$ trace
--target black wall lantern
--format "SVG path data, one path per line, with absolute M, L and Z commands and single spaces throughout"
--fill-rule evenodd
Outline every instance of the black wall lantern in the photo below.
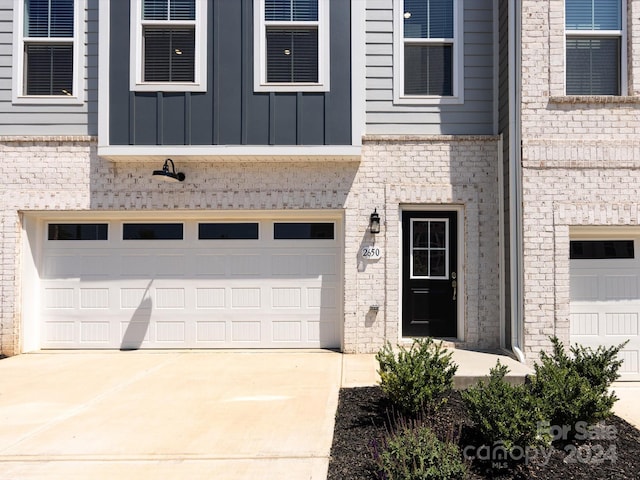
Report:
M 374 211 L 370 216 L 370 224 L 369 222 L 370 231 L 372 234 L 376 234 L 380 233 L 380 217 L 378 213 L 377 214 L 377 209 L 374 209 Z
M 174 162 L 169 158 L 165 160 L 162 170 L 155 170 L 152 175 L 158 179 L 169 182 L 181 182 L 185 180 L 185 174 L 181 172 L 177 173 L 176 174 Z

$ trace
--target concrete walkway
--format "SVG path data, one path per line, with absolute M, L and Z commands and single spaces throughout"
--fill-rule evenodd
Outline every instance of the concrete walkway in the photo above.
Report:
M 42 353 L 17 356 L 0 361 L 0 477 L 4 480 L 141 479 L 258 479 L 325 480 L 341 375 L 342 355 L 331 352 L 137 352 Z

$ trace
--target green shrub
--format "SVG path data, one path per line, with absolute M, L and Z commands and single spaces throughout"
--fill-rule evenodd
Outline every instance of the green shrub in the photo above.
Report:
M 445 400 L 442 395 L 453 388 L 453 378 L 458 367 L 451 362 L 452 353 L 447 351 L 440 342 L 434 342 L 432 338 L 415 340 L 409 349 L 400 346 L 397 357 L 388 341 L 376 356 L 379 366 L 380 384 L 382 389 L 394 406 L 400 413 L 414 417 L 425 411 L 437 409 Z
M 444 442 L 438 439 L 431 429 L 417 420 L 405 420 L 401 419 L 398 423 L 394 432 L 387 435 L 382 444 L 380 451 L 374 451 L 374 456 L 381 480 L 435 480 L 464 479 L 467 469 L 458 446 L 451 442 Z
M 611 415 L 613 405 L 617 399 L 614 393 L 609 393 L 608 388 L 619 376 L 618 371 L 622 363 L 616 356 L 626 343 L 613 347 L 606 348 L 601 346 L 596 350 L 577 345 L 570 348 L 571 356 L 566 353 L 563 345 L 556 337 L 552 337 L 553 349 L 551 355 L 541 351 L 540 358 L 541 363 L 533 365 L 536 373 L 529 386 L 530 392 L 542 400 L 546 407 L 546 416 L 551 425 L 558 426 L 568 425 L 575 434 L 574 428 L 577 422 L 595 423 L 604 419 Z
M 490 375 L 487 381 L 478 381 L 477 385 L 462 392 L 462 397 L 467 407 L 470 417 L 474 424 L 475 429 L 484 445 L 502 444 L 508 450 L 515 446 L 524 447 L 548 443 L 548 437 L 540 436 L 538 431 L 539 423 L 543 421 L 543 407 L 538 399 L 530 394 L 524 385 L 513 385 L 507 382 L 504 377 L 508 373 L 509 369 L 498 361 L 495 367 L 490 370 Z

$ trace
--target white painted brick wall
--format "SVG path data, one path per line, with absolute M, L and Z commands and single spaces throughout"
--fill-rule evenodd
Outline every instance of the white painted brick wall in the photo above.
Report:
M 640 202 L 640 142 L 637 136 L 640 126 L 640 0 L 628 0 L 628 95 L 619 98 L 603 97 L 564 97 L 564 0 L 523 0 L 522 6 L 522 136 L 524 250 L 524 289 L 525 341 L 524 350 L 529 362 L 536 360 L 539 350 L 550 348 L 549 335 L 557 335 L 567 344 L 569 340 L 569 227 L 575 225 L 597 225 L 604 226 L 637 225 L 639 221 L 637 206 Z
M 388 339 L 395 343 L 399 338 L 400 261 L 399 215 L 401 204 L 456 204 L 465 206 L 466 252 L 466 315 L 465 338 L 468 345 L 483 347 L 497 346 L 499 339 L 498 262 L 497 138 L 493 137 L 407 137 L 366 139 L 361 162 L 253 162 L 247 161 L 203 162 L 181 162 L 178 166 L 187 176 L 185 183 L 167 184 L 152 180 L 151 171 L 160 167 L 157 162 L 109 162 L 97 157 L 95 140 L 91 138 L 25 139 L 0 137 L 0 151 L 5 165 L 5 183 L 0 198 L 2 251 L 1 294 L 2 301 L 0 345 L 4 354 L 20 353 L 21 233 L 19 212 L 43 210 L 71 211 L 94 210 L 164 210 L 168 209 L 247 210 L 332 209 L 345 211 L 345 253 L 344 350 L 348 352 L 374 352 Z M 369 214 L 377 207 L 385 223 L 375 242 L 384 248 L 384 259 L 364 265 L 358 257 L 360 246 L 371 241 L 367 233 Z M 380 310 L 375 316 L 368 308 L 380 304 Z

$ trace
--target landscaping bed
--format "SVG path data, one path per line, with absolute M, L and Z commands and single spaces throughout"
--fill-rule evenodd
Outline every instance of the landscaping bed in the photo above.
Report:
M 611 416 L 601 424 L 603 429 L 598 432 L 596 440 L 573 440 L 564 444 L 556 442 L 544 454 L 551 454 L 546 461 L 541 455 L 526 462 L 520 462 L 505 469 L 500 467 L 499 462 L 492 468 L 491 462 L 470 461 L 468 479 L 571 479 L 575 480 L 610 479 L 636 479 L 640 473 L 640 432 L 618 416 Z M 328 480 L 373 480 L 379 478 L 376 471 L 373 452 L 379 449 L 386 432 L 390 430 L 394 415 L 390 404 L 379 387 L 341 389 L 335 423 L 335 427 L 329 467 Z M 446 394 L 447 402 L 434 413 L 424 418 L 441 440 L 452 440 L 459 445 L 462 452 L 468 446 L 467 452 L 474 453 L 479 446 L 474 438 L 467 409 L 458 391 L 452 391 Z

